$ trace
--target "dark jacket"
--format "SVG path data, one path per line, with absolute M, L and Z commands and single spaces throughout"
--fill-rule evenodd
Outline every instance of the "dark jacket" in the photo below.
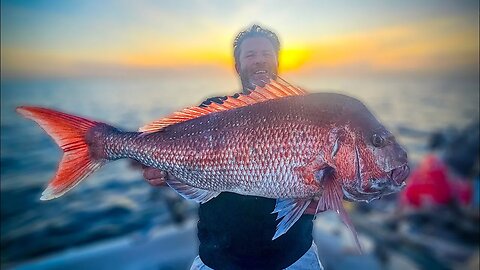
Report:
M 198 236 L 200 244 L 199 249 L 199 256 L 206 265 L 214 269 L 282 269 L 288 267 L 305 254 L 312 244 L 313 215 L 304 215 L 291 227 L 287 233 L 272 241 L 277 226 L 276 214 L 271 214 L 275 206 L 275 199 L 251 196 L 245 196 L 228 192 L 224 192 L 215 198 L 201 205 L 199 209 Z M 199 106 L 206 106 L 212 102 L 221 103 L 227 97 L 219 97 L 206 100 Z

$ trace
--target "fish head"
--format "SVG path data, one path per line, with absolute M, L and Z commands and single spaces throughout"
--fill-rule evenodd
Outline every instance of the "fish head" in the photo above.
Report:
M 393 135 L 385 129 L 381 128 L 364 134 L 356 141 L 354 148 L 353 166 L 355 173 L 353 181 L 346 181 L 343 186 L 344 196 L 348 199 L 358 201 L 370 201 L 392 193 L 398 192 L 406 185 L 405 181 L 409 174 L 410 170 L 408 164 L 407 153 L 396 141 Z
M 363 110 L 357 111 L 351 115 L 350 121 L 342 128 L 335 131 L 331 137 L 332 153 L 331 157 L 336 167 L 337 179 L 341 179 L 344 198 L 351 201 L 364 201 L 369 202 L 380 197 L 400 191 L 406 185 L 405 181 L 409 175 L 410 169 L 408 163 L 407 152 L 401 147 L 392 134 L 381 124 L 376 119 L 366 108 L 360 108 Z

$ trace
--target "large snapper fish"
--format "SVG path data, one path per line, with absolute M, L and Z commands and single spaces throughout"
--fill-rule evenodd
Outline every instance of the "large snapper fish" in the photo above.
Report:
M 138 132 L 122 131 L 109 125 L 45 108 L 23 106 L 16 109 L 19 113 L 35 121 L 54 139 L 64 152 L 57 173 L 41 196 L 42 201 L 60 197 L 108 161 L 124 158 L 134 159 L 147 166 L 158 168 L 173 176 L 167 179 L 167 184 L 184 197 L 203 203 L 225 191 L 277 199 L 275 210 L 280 221 L 273 239 L 285 233 L 299 218 L 312 200 L 319 199 L 317 211 L 335 210 L 352 231 L 359 246 L 355 231 L 342 205 L 342 198 L 354 201 L 369 201 L 400 190 L 404 185 L 409 172 L 406 153 L 391 134 L 360 101 L 344 95 L 331 93 L 318 93 L 310 94 L 280 79 L 272 80 L 248 94 L 241 95 L 237 98 L 230 97 L 221 104 L 213 103 L 206 107 L 191 107 L 145 126 Z

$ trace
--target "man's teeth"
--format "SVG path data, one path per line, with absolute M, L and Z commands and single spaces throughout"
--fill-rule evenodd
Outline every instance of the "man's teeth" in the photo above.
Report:
M 268 72 L 264 70 L 258 70 L 260 71 L 256 71 L 255 74 L 265 74 Z

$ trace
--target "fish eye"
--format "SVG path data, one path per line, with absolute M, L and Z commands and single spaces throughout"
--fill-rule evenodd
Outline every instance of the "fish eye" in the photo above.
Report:
M 381 136 L 380 135 L 375 133 L 374 135 L 373 133 L 372 140 L 372 144 L 376 147 L 382 147 L 384 144 L 385 139 Z

